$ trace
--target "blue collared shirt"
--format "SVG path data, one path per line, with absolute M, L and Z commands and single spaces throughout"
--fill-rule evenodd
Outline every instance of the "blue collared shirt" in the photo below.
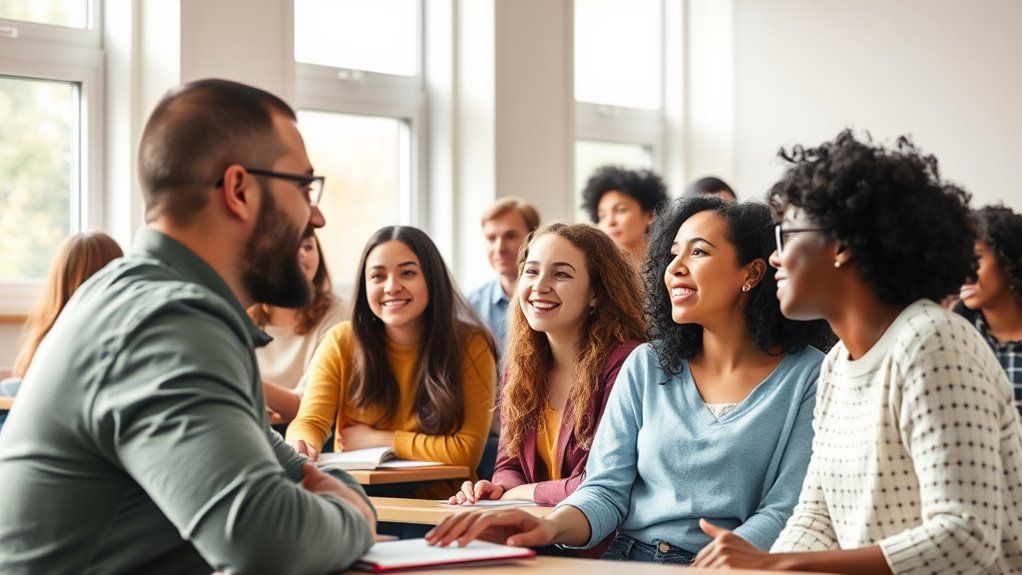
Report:
M 509 299 L 505 293 L 500 281 L 500 276 L 480 286 L 469 294 L 467 298 L 491 332 L 496 340 L 500 354 L 503 355 L 506 345 L 507 322 Z

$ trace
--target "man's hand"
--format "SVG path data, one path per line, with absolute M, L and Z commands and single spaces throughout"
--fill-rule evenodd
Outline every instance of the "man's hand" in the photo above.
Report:
M 319 451 L 304 440 L 299 439 L 291 444 L 294 449 L 301 455 L 305 456 L 311 461 L 317 461 L 319 456 Z
M 376 533 L 376 518 L 374 510 L 357 492 L 339 480 L 320 470 L 314 463 L 303 463 L 302 469 L 303 473 L 302 486 L 310 492 L 334 495 L 342 501 L 354 507 L 365 519 L 368 523 L 372 533 Z

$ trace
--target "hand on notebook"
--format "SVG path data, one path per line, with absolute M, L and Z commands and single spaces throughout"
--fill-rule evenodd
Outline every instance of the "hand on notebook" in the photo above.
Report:
M 532 547 L 550 545 L 556 536 L 554 524 L 546 519 L 542 519 L 519 509 L 499 510 L 471 511 L 447 517 L 436 527 L 426 534 L 425 539 L 431 545 L 447 546 L 456 541 L 460 547 L 476 539 L 519 547 Z
M 463 504 L 467 503 L 472 504 L 481 499 L 500 499 L 504 493 L 504 488 L 500 485 L 491 482 L 487 480 L 479 480 L 474 484 L 470 481 L 465 481 L 462 485 L 461 490 L 449 498 L 449 504 Z
M 393 447 L 394 439 L 394 433 L 390 431 L 385 431 L 376 429 L 366 424 L 359 423 L 343 427 L 341 434 L 341 443 L 345 451 L 377 447 Z
M 376 516 L 374 511 L 366 501 L 355 491 L 341 481 L 322 471 L 314 464 L 306 462 L 302 467 L 303 474 L 302 485 L 308 490 L 315 493 L 330 494 L 335 496 L 356 509 L 366 520 L 372 533 L 376 533 Z

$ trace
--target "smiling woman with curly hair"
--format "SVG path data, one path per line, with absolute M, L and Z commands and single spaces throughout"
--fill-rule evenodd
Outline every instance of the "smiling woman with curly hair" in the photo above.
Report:
M 828 345 L 824 322 L 804 327 L 781 316 L 774 292 L 774 271 L 766 263 L 773 246 L 770 211 L 764 204 L 729 204 L 717 197 L 701 197 L 674 202 L 655 219 L 644 273 L 648 298 L 644 309 L 654 341 L 637 347 L 623 364 L 592 444 L 584 482 L 547 517 L 539 520 L 520 510 L 497 514 L 478 514 L 445 521 L 426 538 L 440 544 L 482 532 L 514 545 L 546 545 L 552 543 L 591 548 L 617 531 L 603 559 L 690 564 L 698 551 L 712 539 L 699 528 L 702 517 L 730 527 L 765 550 L 773 543 L 794 507 L 810 456 L 815 389 L 823 354 L 810 344 Z
M 899 139 L 895 150 L 857 139 L 848 130 L 815 148 L 798 147 L 781 155 L 791 166 L 768 195 L 777 221 L 772 264 L 778 268 L 778 298 L 785 317 L 827 320 L 840 340 L 824 361 L 818 384 L 812 457 L 798 504 L 769 554 L 755 548 L 736 534 L 709 524 L 703 526 L 714 539 L 697 560 L 696 565 L 841 573 L 1022 573 L 1022 429 L 1003 370 L 981 335 L 962 318 L 935 303 L 961 286 L 977 269 L 973 246 L 977 238 L 968 207 L 968 193 L 940 178 L 936 159 L 919 151 L 907 138 Z
M 1003 206 L 987 206 L 975 212 L 979 228 L 979 239 L 976 243 L 976 253 L 979 264 L 976 281 L 963 285 L 960 294 L 961 303 L 954 309 L 973 323 L 988 342 L 1001 363 L 1014 387 L 1016 405 L 1022 413 L 1022 216 Z

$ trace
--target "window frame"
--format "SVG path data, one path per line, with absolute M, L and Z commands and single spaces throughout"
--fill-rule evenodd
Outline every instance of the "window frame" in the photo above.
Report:
M 659 0 L 661 42 L 660 91 L 660 108 L 652 110 L 619 106 L 575 100 L 575 126 L 574 141 L 584 140 L 637 145 L 647 147 L 650 151 L 652 169 L 660 174 L 664 174 L 667 167 L 666 155 L 668 132 L 668 65 L 670 60 L 668 52 L 668 33 L 671 28 L 668 23 L 668 0 Z
M 103 8 L 101 0 L 91 0 L 89 10 L 89 28 L 81 29 L 0 18 L 0 75 L 28 80 L 45 80 L 75 84 L 79 103 L 76 142 L 78 161 L 71 179 L 73 185 L 71 202 L 72 214 L 70 234 L 92 229 L 104 229 L 106 200 L 104 192 L 104 53 L 102 45 L 101 13 Z M 45 278 L 0 281 L 0 316 L 18 319 L 28 314 L 38 299 Z
M 405 160 L 408 169 L 403 169 L 399 179 L 399 223 L 425 228 L 429 215 L 428 171 L 427 166 L 429 137 L 426 120 L 428 115 L 425 75 L 426 45 L 426 16 L 423 0 L 416 0 L 418 42 L 417 73 L 412 77 L 298 62 L 294 57 L 294 0 L 288 0 L 289 18 L 287 34 L 295 78 L 295 109 L 301 110 L 354 115 L 376 116 L 405 122 L 409 155 Z M 353 287 L 346 281 L 336 282 L 343 293 Z

